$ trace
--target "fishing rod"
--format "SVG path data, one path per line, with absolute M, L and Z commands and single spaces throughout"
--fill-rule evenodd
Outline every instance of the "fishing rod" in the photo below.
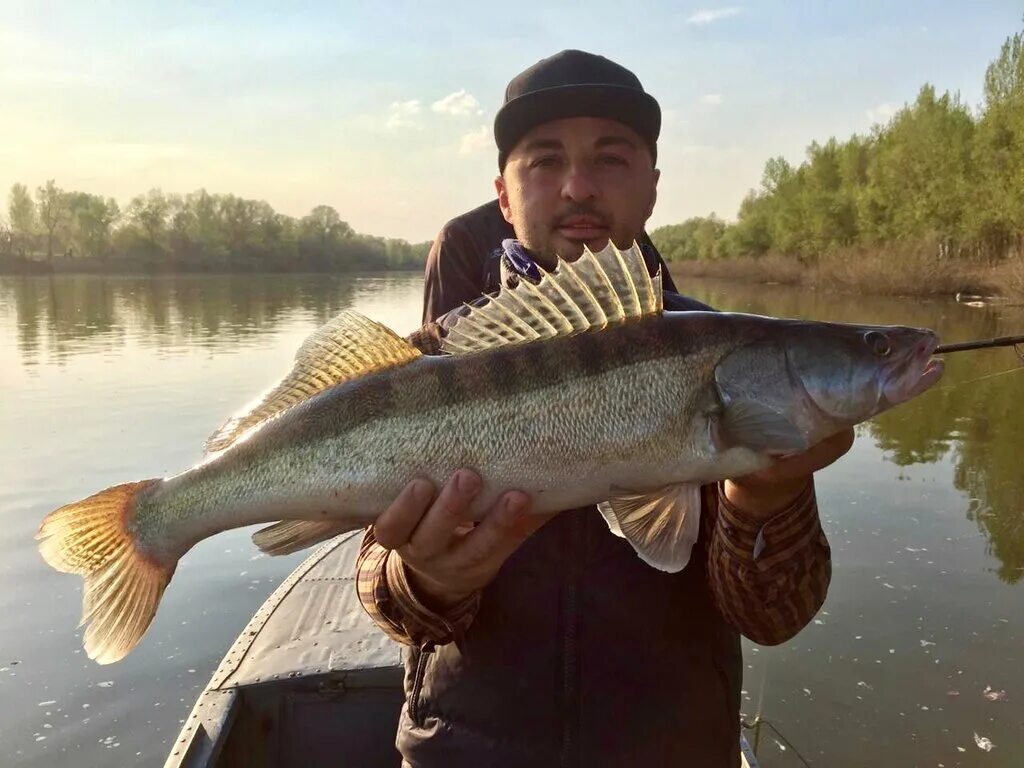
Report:
M 950 352 L 963 351 L 977 349 L 1010 346 L 1016 347 L 1020 344 L 1024 344 L 1024 335 L 1018 335 L 1016 336 L 1005 336 L 966 342 L 939 345 L 934 351 L 935 354 L 941 354 Z M 1016 350 L 1018 354 L 1024 357 L 1020 350 Z

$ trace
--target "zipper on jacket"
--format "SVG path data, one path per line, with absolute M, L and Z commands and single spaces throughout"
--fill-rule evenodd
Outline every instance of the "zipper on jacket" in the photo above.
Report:
M 584 518 L 575 511 L 570 514 L 567 529 L 567 565 L 563 589 L 564 609 L 563 678 L 563 734 L 561 764 L 562 768 L 569 768 L 579 763 L 578 746 L 580 715 L 579 686 L 580 665 L 579 648 L 579 586 L 584 555 L 585 535 Z
M 409 697 L 408 710 L 410 720 L 418 727 L 423 727 L 422 716 L 420 710 L 420 701 L 421 691 L 425 675 L 427 662 L 430 656 L 434 651 L 434 645 L 431 641 L 420 647 L 412 686 Z

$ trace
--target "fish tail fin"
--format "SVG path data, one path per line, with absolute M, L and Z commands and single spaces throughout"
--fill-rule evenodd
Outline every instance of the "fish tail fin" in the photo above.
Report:
M 44 519 L 36 536 L 43 559 L 52 567 L 63 572 L 79 574 L 84 578 L 82 619 L 79 626 L 88 625 L 83 638 L 87 656 L 101 664 L 113 663 L 123 658 L 135 646 L 150 624 L 165 588 L 173 573 L 176 562 L 168 566 L 142 552 L 128 524 L 133 518 L 138 494 L 160 480 L 145 480 L 115 486 L 58 509 Z

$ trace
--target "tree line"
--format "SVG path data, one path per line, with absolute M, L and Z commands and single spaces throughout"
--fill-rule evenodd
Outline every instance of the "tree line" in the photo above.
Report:
M 167 194 L 158 189 L 133 197 L 123 209 L 113 198 L 62 189 L 51 180 L 33 192 L 18 182 L 9 190 L 7 222 L 0 221 L 0 267 L 12 271 L 40 271 L 45 269 L 116 271 L 340 271 L 423 268 L 430 245 L 357 233 L 332 207 L 321 204 L 299 219 L 276 212 L 268 203 L 227 194 L 212 194 L 203 189 L 185 195 Z
M 806 262 L 848 246 L 934 243 L 936 256 L 995 262 L 1014 256 L 1024 259 L 1024 32 L 1009 37 L 985 73 L 983 104 L 973 111 L 957 94 L 938 93 L 932 84 L 923 85 L 914 102 L 903 107 L 885 125 L 876 125 L 868 135 L 854 135 L 846 142 L 830 138 L 825 144 L 811 143 L 805 160 L 796 167 L 780 156 L 767 160 L 759 189 L 751 190 L 742 202 L 735 221 L 728 223 L 714 214 L 655 229 L 652 236 L 665 258 L 678 260 L 757 257 L 770 252 L 794 255 Z

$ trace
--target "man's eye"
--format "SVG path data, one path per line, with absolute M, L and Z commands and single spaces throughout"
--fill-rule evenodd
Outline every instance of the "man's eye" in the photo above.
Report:
M 530 168 L 535 168 L 554 167 L 558 162 L 558 157 L 553 155 L 546 156 L 542 156 L 535 159 L 530 163 Z
M 627 161 L 622 157 L 614 155 L 602 155 L 598 157 L 598 164 L 606 166 L 623 166 L 627 165 Z

